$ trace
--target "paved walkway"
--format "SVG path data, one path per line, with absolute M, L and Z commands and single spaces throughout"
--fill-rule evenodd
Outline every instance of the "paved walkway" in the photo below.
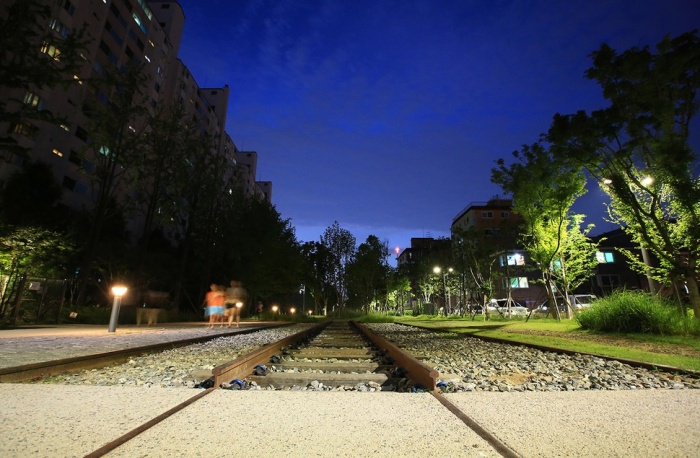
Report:
M 202 336 L 228 334 L 260 325 L 260 322 L 245 322 L 238 328 L 220 328 L 206 329 L 206 323 L 180 323 L 152 326 L 118 326 L 114 332 L 108 332 L 108 326 L 86 325 L 29 326 L 8 330 L 0 330 L 0 368 L 12 367 L 98 353 L 194 338 Z

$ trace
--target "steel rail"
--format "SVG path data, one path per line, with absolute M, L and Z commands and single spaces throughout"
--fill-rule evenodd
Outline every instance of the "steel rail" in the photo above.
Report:
M 214 387 L 217 388 L 223 383 L 236 379 L 242 379 L 252 374 L 256 366 L 260 364 L 268 364 L 272 356 L 280 352 L 283 348 L 291 345 L 310 336 L 318 333 L 326 327 L 331 321 L 320 323 L 304 331 L 291 335 L 276 342 L 271 343 L 259 349 L 216 367 L 212 371 L 212 375 L 214 379 Z
M 358 323 L 353 321 L 352 324 L 371 341 L 380 348 L 386 350 L 387 354 L 394 359 L 394 364 L 405 369 L 409 379 L 422 385 L 427 391 L 434 392 L 437 390 L 437 384 L 439 377 L 439 372 L 402 350 L 382 336 L 372 331 L 366 327 Z
M 210 388 L 200 393 L 199 393 L 152 419 L 126 433 L 96 450 L 84 456 L 84 458 L 98 458 L 103 456 L 144 432 L 188 406 L 214 391 L 215 388 Z

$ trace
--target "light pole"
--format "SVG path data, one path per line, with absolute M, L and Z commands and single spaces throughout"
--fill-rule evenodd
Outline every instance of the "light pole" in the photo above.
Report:
M 121 299 L 127 291 L 127 287 L 119 285 L 112 286 L 112 291 L 114 298 L 109 325 L 108 332 L 115 332 L 118 318 Z
M 306 285 L 302 284 L 299 291 L 302 296 L 302 309 L 305 309 L 305 286 Z
M 446 278 L 448 274 L 453 272 L 453 268 L 448 268 L 442 275 L 443 288 L 444 294 L 444 299 L 445 305 L 444 307 L 445 315 L 447 315 L 449 310 L 450 304 L 450 300 L 448 290 L 446 284 Z M 442 268 L 438 266 L 433 267 L 433 272 L 438 275 L 442 272 Z

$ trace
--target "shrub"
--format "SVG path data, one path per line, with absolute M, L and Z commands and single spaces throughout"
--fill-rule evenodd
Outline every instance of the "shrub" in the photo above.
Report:
M 387 315 L 383 313 L 375 312 L 374 311 L 367 314 L 358 317 L 354 320 L 363 323 L 394 323 L 394 315 Z
M 618 291 L 609 296 L 596 300 L 592 307 L 576 314 L 576 319 L 583 329 L 604 332 L 631 332 L 657 334 L 698 334 L 700 328 L 695 320 L 684 317 L 677 311 L 677 306 L 666 300 L 643 292 L 627 291 Z

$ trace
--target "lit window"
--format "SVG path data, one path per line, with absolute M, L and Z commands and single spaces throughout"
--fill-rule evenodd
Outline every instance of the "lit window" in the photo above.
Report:
M 54 60 L 59 61 L 60 59 L 60 50 L 54 45 L 47 42 L 44 42 L 41 48 L 41 52 L 48 55 L 54 59 Z
M 137 0 L 140 6 L 141 6 L 149 20 L 152 20 L 152 13 L 149 7 L 147 6 L 146 1 L 142 0 Z
M 22 121 L 18 123 L 13 126 L 11 131 L 16 134 L 24 135 L 28 137 L 32 137 L 37 133 L 37 128 L 33 125 L 27 122 Z
M 26 105 L 42 110 L 45 104 L 43 100 L 36 94 L 27 90 L 23 101 Z
M 514 253 L 514 254 L 507 255 L 507 264 L 513 266 L 520 266 L 525 265 L 525 260 L 523 255 L 518 253 Z
M 133 19 L 143 32 L 145 34 L 147 34 L 147 30 L 145 25 L 142 21 L 138 14 L 135 11 L 132 15 Z
M 598 251 L 597 253 L 596 251 L 596 258 L 598 262 L 599 263 L 603 264 L 604 263 L 614 263 L 614 253 L 610 252 L 602 252 Z
M 82 85 L 83 83 L 80 78 L 76 75 L 73 75 L 73 79 L 78 82 L 78 84 Z
M 57 32 L 61 37 L 65 38 L 68 36 L 69 30 L 68 28 L 57 19 L 52 19 L 49 24 L 49 27 L 53 30 Z
M 527 277 L 512 277 L 510 278 L 509 279 L 509 283 L 511 288 L 528 288 L 529 286 Z
M 53 154 L 54 154 L 59 157 L 63 157 L 63 153 L 59 150 L 55 148 L 52 149 Z
M 70 126 L 66 124 L 61 124 L 58 126 L 67 132 L 70 132 Z

